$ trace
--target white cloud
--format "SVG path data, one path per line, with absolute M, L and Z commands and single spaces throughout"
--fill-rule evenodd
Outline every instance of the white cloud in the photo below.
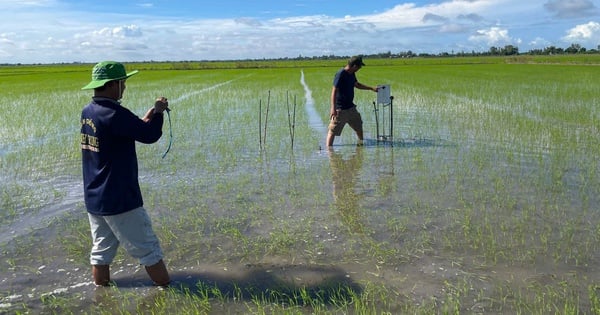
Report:
M 513 39 L 509 34 L 509 30 L 498 27 L 489 27 L 491 28 L 477 30 L 475 34 L 470 36 L 469 39 L 471 41 L 481 43 L 481 42 L 485 43 L 490 46 L 500 46 L 512 44 L 517 44 L 521 41 L 518 39 Z
M 14 41 L 11 38 L 15 36 L 17 34 L 13 33 L 1 33 L 0 36 L 0 44 L 9 44 L 14 45 Z
M 529 46 L 536 48 L 544 48 L 550 46 L 551 44 L 549 41 L 541 37 L 536 37 L 536 38 L 529 42 Z
M 235 19 L 235 22 L 246 26 L 253 27 L 258 27 L 262 26 L 262 22 L 259 20 L 252 18 L 248 18 L 242 17 L 244 18 L 239 18 Z
M 114 37 L 119 38 L 138 37 L 142 37 L 142 32 L 140 28 L 136 25 L 127 25 L 125 26 L 121 26 L 110 28 L 106 27 L 99 30 L 92 32 L 92 36 L 101 38 Z
M 215 19 L 170 17 L 148 15 L 158 5 L 146 0 L 139 1 L 137 9 L 147 15 L 73 11 L 57 0 L 23 1 L 0 0 L 0 57 L 0 62 L 60 62 L 81 61 L 92 62 L 109 57 L 123 61 L 146 60 L 200 60 L 293 57 L 297 56 L 346 55 L 387 51 L 408 51 L 433 53 L 455 51 L 487 50 L 489 46 L 518 45 L 523 37 L 532 46 L 561 41 L 579 41 L 582 45 L 585 38 L 596 48 L 598 40 L 597 24 L 583 24 L 569 30 L 566 36 L 560 37 L 574 23 L 555 18 L 549 19 L 544 7 L 554 13 L 581 11 L 555 0 L 442 0 L 435 3 L 419 6 L 413 3 L 401 3 L 386 11 L 358 16 L 333 17 L 328 15 L 291 16 L 269 19 L 238 17 Z M 585 5 L 590 0 L 566 0 Z M 139 10 L 140 6 L 149 10 Z
M 596 22 L 588 22 L 590 23 L 575 26 L 575 27 L 567 31 L 567 35 L 561 38 L 562 40 L 568 43 L 589 44 L 596 44 L 600 43 L 600 23 Z

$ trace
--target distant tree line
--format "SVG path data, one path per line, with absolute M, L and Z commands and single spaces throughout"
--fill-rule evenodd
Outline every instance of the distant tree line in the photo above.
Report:
M 473 51 L 469 52 L 460 51 L 462 52 L 444 52 L 436 54 L 426 53 L 421 53 L 417 54 L 410 50 L 393 53 L 391 51 L 380 53 L 365 55 L 363 57 L 374 58 L 401 58 L 424 57 L 446 57 L 459 56 L 463 57 L 470 56 L 501 56 L 524 55 L 553 55 L 576 54 L 596 54 L 600 53 L 600 44 L 594 49 L 587 49 L 579 44 L 571 44 L 571 46 L 564 48 L 554 46 L 550 46 L 543 49 L 533 49 L 525 53 L 520 53 L 518 47 L 513 45 L 507 45 L 503 47 L 490 47 L 488 51 L 480 52 Z M 320 59 L 322 60 L 337 59 L 350 56 L 323 55 L 318 57 L 300 57 L 290 59 Z
M 473 51 L 469 52 L 442 52 L 437 54 L 427 53 L 421 53 L 417 54 L 410 50 L 393 53 L 390 51 L 371 54 L 362 54 L 367 58 L 376 58 L 380 59 L 397 58 L 430 57 L 448 57 L 491 56 L 539 55 L 557 55 L 580 54 L 600 54 L 600 45 L 592 49 L 588 49 L 578 44 L 573 43 L 568 48 L 562 48 L 554 46 L 550 46 L 542 49 L 533 49 L 523 53 L 519 52 L 519 47 L 512 45 L 507 45 L 503 47 L 490 47 L 488 51 L 480 52 Z M 310 57 L 306 56 L 274 58 L 229 60 L 193 60 L 171 61 L 163 61 L 161 62 L 173 62 L 186 64 L 191 69 L 196 69 L 198 66 L 191 64 L 199 62 L 212 63 L 237 61 L 242 62 L 272 61 L 305 60 L 337 60 L 350 58 L 350 56 L 337 55 L 329 54 L 331 55 L 314 56 Z M 0 63 L 0 66 L 23 65 L 20 63 Z M 64 62 L 55 64 L 86 64 L 81 62 Z M 144 63 L 160 63 L 161 61 L 138 61 Z M 239 67 L 261 67 L 258 65 L 249 66 L 245 64 Z M 177 69 L 183 69 L 181 65 L 177 65 Z M 31 65 L 42 65 L 42 63 L 35 63 Z

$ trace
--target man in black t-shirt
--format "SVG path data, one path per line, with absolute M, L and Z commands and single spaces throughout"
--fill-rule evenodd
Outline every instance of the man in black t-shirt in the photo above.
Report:
M 365 90 L 378 91 L 378 87 L 371 87 L 358 82 L 355 74 L 364 64 L 361 56 L 354 56 L 348 62 L 346 66 L 338 71 L 334 78 L 330 101 L 330 123 L 328 129 L 328 133 L 326 142 L 328 147 L 332 146 L 336 135 L 340 136 L 345 125 L 348 124 L 356 132 L 358 139 L 358 145 L 362 145 L 363 139 L 363 132 L 361 114 L 357 111 L 356 106 L 353 102 L 354 96 L 354 88 Z

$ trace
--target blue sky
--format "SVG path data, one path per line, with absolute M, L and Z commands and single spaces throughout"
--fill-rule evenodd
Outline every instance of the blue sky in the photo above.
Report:
M 241 1 L 235 0 L 192 1 L 146 0 L 134 1 L 48 0 L 0 0 L 0 63 L 96 62 L 101 60 L 138 61 L 219 60 L 294 57 L 300 56 L 345 55 L 408 51 L 423 53 L 487 51 L 492 46 L 515 45 L 522 51 L 551 46 L 565 48 L 575 43 L 587 48 L 598 48 L 600 41 L 600 0 L 403 0 L 365 1 L 331 0 Z

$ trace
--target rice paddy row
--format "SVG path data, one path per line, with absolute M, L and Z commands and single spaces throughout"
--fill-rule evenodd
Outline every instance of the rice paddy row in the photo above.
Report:
M 4 126 L 0 128 L 1 212 L 0 310 L 11 312 L 84 313 L 135 313 L 144 312 L 289 314 L 382 313 L 572 313 L 598 313 L 598 196 L 598 101 L 596 95 L 597 66 L 566 64 L 511 64 L 485 60 L 461 63 L 453 61 L 425 64 L 374 60 L 357 75 L 366 84 L 391 84 L 394 101 L 394 145 L 376 143 L 372 104 L 376 95 L 358 90 L 355 98 L 364 119 L 368 145 L 356 148 L 353 132 L 347 129 L 331 151 L 324 148 L 324 136 L 308 124 L 302 74 L 324 126 L 327 122 L 329 92 L 336 65 L 258 69 L 178 70 L 145 70 L 129 81 L 123 104 L 141 115 L 158 94 L 171 99 L 174 142 L 170 153 L 161 159 L 168 142 L 168 125 L 162 140 L 154 146 L 137 146 L 143 192 L 176 284 L 165 292 L 150 288 L 135 261 L 121 252 L 113 266 L 118 287 L 98 291 L 90 284 L 87 257 L 90 246 L 85 212 L 79 192 L 80 170 L 77 140 L 79 112 L 90 96 L 78 89 L 87 81 L 89 69 L 77 68 L 0 77 L 1 84 L 10 81 L 12 93 L 0 96 L 7 109 L 0 113 Z M 289 103 L 297 99 L 294 147 L 290 144 Z M 265 131 L 259 128 L 259 117 L 267 130 L 262 150 L 258 143 Z M 270 104 L 268 118 L 264 110 L 268 100 Z

